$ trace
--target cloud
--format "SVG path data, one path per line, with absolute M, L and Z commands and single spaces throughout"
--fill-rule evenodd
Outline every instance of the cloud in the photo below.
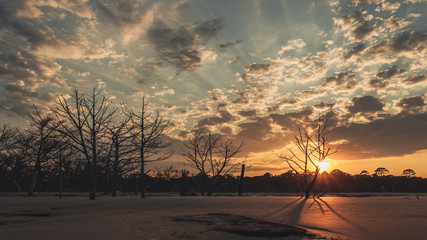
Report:
M 346 52 L 343 57 L 344 59 L 348 59 L 352 57 L 353 56 L 361 55 L 360 54 L 366 47 L 367 46 L 363 43 L 361 43 L 359 44 L 354 47 L 349 51 Z
M 294 105 L 298 102 L 294 99 L 285 99 L 281 100 L 281 101 L 277 103 L 272 106 L 268 107 L 267 112 L 274 112 L 278 110 L 284 105 Z
M 389 43 L 390 49 L 396 52 L 410 51 L 417 50 L 422 50 L 426 47 L 427 41 L 427 35 L 423 33 L 407 32 L 406 32 L 392 38 L 390 42 Z
M 352 89 L 359 84 L 353 71 L 350 70 L 345 72 L 340 72 L 334 76 L 329 77 L 325 78 L 325 79 L 321 84 L 322 87 L 326 87 L 329 86 L 334 85 L 341 88 L 342 89 Z
M 73 32 L 73 27 L 68 34 L 58 34 L 58 30 L 47 24 L 41 24 L 37 21 L 18 21 L 11 16 L 11 11 L 0 8 L 0 13 L 1 11 L 0 21 L 3 28 L 7 29 L 7 34 L 12 38 L 17 38 L 17 36 L 23 38 L 29 46 L 29 49 L 22 50 L 24 51 L 32 52 L 32 54 L 40 55 L 46 58 L 71 59 L 79 59 L 83 58 L 94 59 L 119 56 L 112 49 L 113 45 L 111 40 L 106 40 L 105 44 L 95 44 L 87 39 L 88 31 L 78 32 L 80 31 Z
M 251 73 L 268 73 L 270 70 L 272 66 L 271 64 L 264 64 L 256 63 L 252 63 L 247 67 L 245 68 L 246 72 Z
M 391 11 L 393 13 L 397 11 L 400 7 L 400 3 L 398 2 L 392 2 L 394 3 L 388 2 L 384 2 L 382 5 L 382 10 L 385 11 Z
M 25 87 L 22 81 L 17 83 L 9 83 L 4 89 L 2 93 L 3 96 L 6 97 L 6 101 L 0 101 L 0 109 L 11 111 L 17 114 L 22 117 L 28 112 L 32 111 L 32 105 L 37 103 L 33 99 L 39 96 L 38 92 L 35 91 L 30 88 Z
M 425 105 L 424 99 L 423 96 L 413 96 L 415 97 L 411 97 L 400 99 L 399 102 L 395 105 L 402 108 L 402 111 L 413 112 L 422 112 L 423 108 Z
M 369 23 L 365 21 L 353 30 L 353 34 L 354 34 L 356 39 L 358 40 L 362 40 L 371 33 L 374 29 L 374 27 L 369 24 Z
M 88 3 L 88 0 L 75 0 L 69 1 L 47 0 L 16 0 L 12 1 L 6 1 L 6 6 L 13 10 L 12 15 L 18 18 L 40 18 L 45 13 L 40 9 L 47 7 L 55 9 L 59 9 L 64 10 L 81 18 L 92 19 L 95 15 L 91 7 Z
M 426 74 L 419 74 L 421 75 L 416 75 L 408 77 L 401 81 L 407 85 L 412 85 L 425 81 L 427 79 Z
M 270 114 L 271 119 L 272 118 L 273 122 L 287 129 L 293 129 L 299 124 L 303 123 L 310 122 L 310 116 L 311 116 L 313 112 L 310 108 L 307 107 L 297 112 L 291 112 L 283 114 Z
M 251 118 L 255 118 L 257 116 L 258 112 L 257 110 L 241 110 L 243 111 L 239 111 L 238 114 L 245 117 Z
M 175 93 L 174 89 L 168 88 L 169 87 L 164 87 L 160 90 L 162 91 L 155 92 L 154 95 L 157 96 L 173 95 L 175 94 Z
M 205 127 L 208 126 L 213 126 L 220 125 L 224 123 L 233 122 L 231 121 L 235 120 L 235 116 L 234 118 L 231 113 L 226 110 L 220 110 L 218 112 L 220 116 L 215 116 L 206 118 L 198 121 L 196 127 L 199 128 Z
M 301 95 L 305 97 L 309 97 L 319 95 L 326 93 L 324 90 L 299 90 L 295 92 L 296 94 Z
M 359 9 L 353 12 L 353 14 L 348 14 L 338 18 L 334 18 L 334 21 L 349 38 L 353 40 L 358 40 L 358 41 L 366 39 L 374 30 L 376 28 L 368 22 L 373 17 L 370 15 L 366 16 L 366 11 Z
M 109 20 L 121 33 L 123 42 L 127 44 L 139 39 L 142 35 L 146 33 L 148 29 L 152 26 L 154 20 L 155 12 L 157 8 L 157 4 L 153 4 L 142 2 L 122 0 L 105 3 L 107 1 L 101 0 L 97 0 L 97 9 L 103 17 Z
M 331 132 L 331 137 L 335 140 L 345 140 L 343 143 L 337 146 L 340 150 L 334 157 L 345 159 L 358 159 L 393 156 L 400 156 L 413 153 L 416 151 L 424 149 L 427 144 L 427 120 L 427 113 L 412 114 L 407 114 L 401 113 L 381 119 L 377 119 L 367 123 L 352 123 L 345 126 L 334 128 Z
M 392 65 L 390 68 L 385 71 L 379 72 L 376 75 L 376 77 L 384 79 L 389 79 L 394 76 L 399 75 L 400 75 L 406 72 L 406 69 L 398 69 L 396 65 Z
M 287 41 L 287 45 L 281 47 L 281 50 L 277 53 L 280 55 L 282 55 L 284 52 L 292 50 L 299 50 L 306 46 L 306 43 L 302 40 L 304 39 L 294 39 L 296 40 L 291 40 Z
M 368 58 L 374 58 L 380 55 L 393 53 L 391 54 L 401 54 L 409 52 L 415 52 L 422 53 L 426 49 L 427 45 L 427 35 L 423 33 L 411 32 L 404 32 L 389 39 L 381 42 L 375 45 L 368 50 L 365 56 Z
M 221 30 L 222 26 L 221 20 L 211 20 L 200 23 L 194 27 L 186 26 L 182 26 L 177 29 L 173 29 L 167 26 L 165 23 L 158 21 L 148 30 L 148 39 L 154 46 L 159 55 L 158 56 L 159 60 L 169 63 L 177 67 L 179 72 L 184 71 L 190 71 L 201 66 L 204 52 L 199 50 L 205 45 L 209 39 L 213 37 Z
M 248 155 L 252 153 L 270 152 L 285 147 L 289 143 L 292 138 L 292 135 L 286 135 L 280 132 L 275 134 L 271 125 L 271 119 L 268 117 L 261 117 L 251 120 L 253 121 L 238 124 L 237 126 L 240 130 L 235 136 L 236 141 L 243 141 L 245 145 L 242 153 Z
M 324 101 L 321 101 L 320 103 L 313 105 L 314 108 L 321 109 L 329 109 L 335 106 L 335 103 L 328 103 Z
M 352 104 L 346 107 L 348 111 L 352 114 L 361 113 L 374 113 L 380 111 L 382 111 L 384 106 L 385 106 L 379 99 L 369 95 L 361 97 L 355 97 L 351 99 Z
M 375 89 L 385 89 L 389 84 L 388 82 L 380 79 L 372 79 L 368 82 L 369 86 L 370 86 Z
M 229 48 L 233 47 L 243 42 L 243 40 L 236 40 L 238 41 L 228 42 L 223 44 L 219 44 L 218 47 L 220 51 L 224 51 Z
M 239 134 L 238 132 L 237 136 L 242 137 L 246 139 L 251 138 L 257 139 L 261 139 L 270 135 L 272 129 L 270 125 L 270 122 L 268 118 L 258 118 L 250 122 L 245 123 L 241 123 L 237 125 L 240 129 Z
M 4 53 L 0 53 L 0 81 L 5 82 L 10 82 L 15 83 L 20 80 L 26 87 L 34 88 L 38 88 L 40 84 L 54 83 L 58 82 L 56 81 L 55 76 L 61 68 L 61 66 L 55 62 L 50 60 L 47 60 L 39 56 L 34 55 L 27 52 L 15 52 L 8 54 Z
M 212 19 L 214 20 L 209 20 L 201 23 L 196 26 L 194 30 L 194 31 L 199 37 L 203 39 L 203 41 L 207 41 L 212 38 L 216 36 L 217 34 L 224 26 L 223 22 L 219 19 Z

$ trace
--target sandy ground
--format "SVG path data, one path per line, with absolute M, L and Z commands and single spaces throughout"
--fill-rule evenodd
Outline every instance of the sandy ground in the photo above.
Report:
M 318 200 L 304 199 L 298 197 L 258 196 L 235 197 L 225 196 L 201 197 L 186 197 L 174 196 L 162 197 L 154 196 L 143 199 L 128 196 L 114 198 L 103 196 L 91 201 L 84 197 L 66 197 L 61 199 L 51 196 L 23 197 L 14 196 L 0 196 L 0 239 L 161 239 L 363 239 L 427 239 L 427 196 L 422 196 L 418 199 L 414 196 L 374 197 L 324 197 Z M 302 227 L 315 235 L 285 236 L 282 231 L 290 226 Z M 291 233 L 302 229 L 290 227 Z M 255 232 L 255 236 L 247 236 Z

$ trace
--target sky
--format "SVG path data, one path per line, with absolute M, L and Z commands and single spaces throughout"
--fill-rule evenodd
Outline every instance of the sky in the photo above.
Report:
M 0 0 L 0 122 L 19 127 L 25 126 L 24 115 L 35 105 L 45 109 L 54 105 L 58 96 L 69 93 L 74 89 L 85 91 L 97 87 L 117 105 L 124 101 L 131 108 L 140 106 L 144 96 L 150 111 L 156 112 L 173 123 L 168 135 L 175 144 L 188 139 L 192 130 L 202 128 L 245 143 L 238 160 L 246 163 L 248 176 L 266 173 L 279 174 L 289 170 L 283 159 L 277 158 L 291 147 L 296 128 L 328 112 L 332 112 L 334 125 L 331 131 L 332 147 L 339 150 L 328 158 L 328 171 L 336 168 L 354 175 L 366 170 L 372 174 L 377 167 L 385 167 L 394 175 L 400 175 L 404 169 L 411 168 L 420 176 L 427 177 L 427 16 L 427 0 L 385 1 L 361 0 L 345 1 L 324 0 L 314 1 L 242 0 L 151 0 L 144 1 L 132 0 Z M 182 167 L 183 158 L 178 153 L 164 163 Z

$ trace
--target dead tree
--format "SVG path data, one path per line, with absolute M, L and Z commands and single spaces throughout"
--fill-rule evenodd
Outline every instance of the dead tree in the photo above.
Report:
M 111 137 L 110 146 L 111 151 L 108 158 L 112 159 L 112 192 L 111 196 L 113 197 L 117 196 L 118 188 L 119 176 L 128 172 L 135 170 L 137 166 L 136 167 L 135 147 L 132 143 L 133 135 L 131 134 L 133 130 L 129 124 L 131 119 L 127 118 L 120 122 L 115 124 L 108 128 L 110 139 Z
M 55 157 L 53 161 L 56 165 L 58 170 L 58 186 L 59 198 L 62 198 L 64 189 L 63 190 L 64 178 L 64 173 L 65 165 L 69 162 L 70 162 L 72 158 L 73 152 L 72 146 L 71 146 L 63 141 L 62 141 L 59 146 L 58 151 L 56 151 Z
M 163 137 L 168 131 L 170 126 L 170 122 L 163 119 L 158 112 L 153 116 L 152 112 L 146 112 L 147 105 L 143 97 L 141 109 L 138 113 L 124 106 L 125 115 L 129 117 L 132 124 L 132 134 L 133 138 L 132 141 L 139 156 L 139 165 L 140 171 L 139 186 L 141 193 L 141 197 L 145 199 L 145 178 L 146 172 L 145 167 L 146 163 L 165 160 L 171 157 L 174 152 L 166 150 L 170 145 L 170 143 L 165 141 Z
M 189 166 L 197 170 L 201 181 L 199 185 L 202 195 L 206 193 L 210 196 L 213 192 L 216 180 L 220 175 L 229 173 L 235 170 L 239 163 L 235 163 L 233 158 L 242 150 L 243 142 L 239 144 L 235 144 L 231 139 L 223 140 L 219 135 L 215 135 L 211 133 L 204 134 L 200 131 L 195 131 L 194 136 L 184 143 L 184 147 L 182 150 L 182 154 Z
M 58 97 L 56 106 L 51 109 L 61 126 L 56 129 L 72 143 L 74 148 L 83 155 L 86 160 L 89 172 L 90 184 L 90 194 L 89 199 L 95 199 L 97 179 L 97 169 L 99 157 L 104 153 L 105 149 L 100 144 L 107 134 L 107 126 L 111 125 L 116 116 L 117 108 L 111 107 L 112 103 L 95 88 L 87 98 L 84 94 L 80 94 L 78 90 L 74 90 L 69 102 L 65 96 Z
M 29 119 L 31 123 L 30 128 L 23 132 L 19 132 L 19 142 L 18 147 L 20 148 L 20 152 L 23 157 L 34 164 L 32 177 L 28 192 L 28 196 L 32 196 L 35 188 L 38 176 L 42 168 L 42 164 L 46 164 L 50 160 L 52 160 L 54 154 L 60 144 L 60 137 L 54 129 L 58 126 L 53 117 L 48 115 L 43 116 L 40 110 L 34 105 L 34 114 L 28 113 Z
M 14 184 L 16 186 L 17 192 L 21 193 L 21 187 L 17 180 L 18 175 L 16 172 L 15 167 L 21 164 L 16 164 L 20 161 L 20 157 L 15 157 L 19 155 L 17 149 L 16 150 L 18 130 L 13 128 L 6 124 L 5 124 L 0 127 L 0 165 L 2 165 L 6 171 L 6 178 L 11 180 Z
M 285 160 L 288 165 L 297 175 L 302 176 L 304 185 L 305 197 L 309 198 L 311 190 L 316 182 L 320 168 L 320 163 L 324 162 L 328 156 L 336 151 L 331 151 L 329 134 L 330 122 L 330 114 L 320 117 L 312 123 L 310 128 L 302 129 L 298 126 L 298 134 L 294 136 L 295 138 L 296 151 L 292 149 L 288 149 L 290 154 L 278 156 Z

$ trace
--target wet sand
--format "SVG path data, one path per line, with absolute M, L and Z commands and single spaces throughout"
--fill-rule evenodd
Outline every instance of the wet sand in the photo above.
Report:
M 136 197 L 125 196 L 114 198 L 103 196 L 91 201 L 84 197 L 65 197 L 61 199 L 51 196 L 22 197 L 18 196 L 1 196 L 0 201 L 0 235 L 2 239 L 427 239 L 427 197 L 423 196 L 418 199 L 414 196 L 362 197 L 324 197 L 316 200 L 289 196 L 247 196 L 243 197 L 221 196 L 206 197 L 154 196 L 143 199 Z

